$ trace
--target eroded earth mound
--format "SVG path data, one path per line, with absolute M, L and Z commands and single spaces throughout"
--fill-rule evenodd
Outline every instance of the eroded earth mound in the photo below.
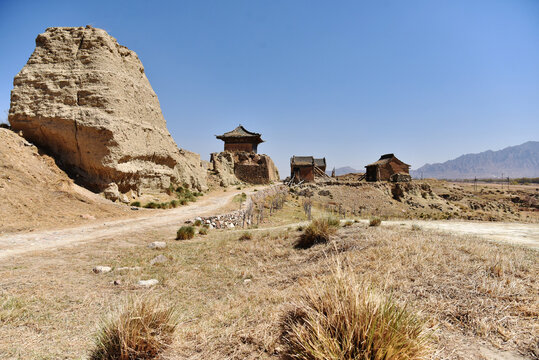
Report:
M 36 48 L 25 66 L 15 78 L 8 119 L 14 131 L 22 131 L 25 138 L 52 153 L 65 170 L 78 177 L 85 186 L 94 191 L 117 188 L 123 193 L 133 190 L 140 193 L 149 190 L 168 188 L 170 184 L 185 184 L 203 191 L 206 187 L 206 172 L 202 166 L 199 155 L 178 148 L 167 129 L 158 99 L 145 74 L 144 68 L 136 53 L 121 45 L 105 31 L 89 27 L 50 27 L 36 38 Z
M 0 200 L 0 233 L 60 227 L 101 219 L 128 216 L 131 211 L 128 207 L 119 204 L 115 204 L 77 185 L 61 170 L 57 167 L 53 159 L 46 155 L 42 155 L 37 148 L 15 133 L 7 129 L 0 128 Z

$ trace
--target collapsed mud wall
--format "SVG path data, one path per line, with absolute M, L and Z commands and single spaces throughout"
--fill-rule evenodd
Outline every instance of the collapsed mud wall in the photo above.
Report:
M 187 184 L 200 190 L 206 189 L 206 173 L 197 154 L 178 148 L 167 129 L 158 99 L 145 74 L 144 68 L 136 53 L 120 45 L 105 30 L 88 27 L 63 27 L 49 28 L 36 38 L 36 47 L 25 67 L 15 76 L 8 119 L 14 131 L 22 131 L 25 138 L 50 152 L 64 169 L 78 178 L 80 183 L 95 191 L 117 186 L 121 192 L 166 189 L 172 184 Z

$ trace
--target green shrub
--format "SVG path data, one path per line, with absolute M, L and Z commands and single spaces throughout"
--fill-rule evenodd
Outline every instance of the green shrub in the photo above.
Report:
M 200 228 L 198 232 L 200 236 L 201 235 L 207 235 L 208 233 L 208 229 L 205 227 L 201 227 L 203 228 Z
M 247 240 L 251 240 L 253 237 L 251 233 L 249 232 L 245 232 L 237 239 L 243 241 Z
M 195 220 L 194 225 L 195 226 L 200 226 L 202 225 L 202 221 L 200 220 Z
M 294 245 L 295 248 L 306 249 L 311 247 L 317 244 L 324 243 L 328 242 L 331 235 L 335 233 L 340 224 L 340 220 L 330 217 L 326 218 L 322 218 L 313 220 L 310 225 L 306 228 Z
M 90 355 L 90 360 L 103 360 L 154 359 L 171 344 L 178 321 L 174 308 L 165 306 L 157 298 L 145 296 L 139 299 L 130 299 L 118 310 L 105 319 L 95 339 L 95 347 Z
M 150 202 L 146 204 L 145 203 L 144 208 L 156 209 L 160 207 L 160 204 L 154 202 Z
M 374 226 L 372 227 L 380 226 L 382 222 L 382 221 L 379 217 L 375 217 L 370 219 L 369 226 Z
M 135 201 L 133 202 L 129 205 L 137 207 L 141 207 L 141 205 L 140 201 Z
M 175 200 L 173 200 L 170 202 L 170 206 L 173 208 L 177 208 L 179 205 L 179 201 Z
M 195 233 L 195 228 L 192 226 L 182 226 L 177 232 L 176 240 L 184 240 L 191 239 L 194 237 Z
M 418 317 L 396 303 L 392 299 L 374 291 L 366 285 L 357 281 L 356 275 L 349 271 L 337 270 L 329 279 L 319 280 L 305 289 L 303 297 L 297 306 L 283 317 L 281 339 L 284 346 L 285 358 L 304 360 L 318 360 L 335 359 L 350 360 L 354 359 L 377 360 L 425 359 L 429 355 L 428 336 L 424 329 L 424 323 Z

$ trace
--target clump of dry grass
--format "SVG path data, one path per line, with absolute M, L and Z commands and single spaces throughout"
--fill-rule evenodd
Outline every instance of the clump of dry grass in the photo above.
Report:
M 176 240 L 184 240 L 191 239 L 193 238 L 195 234 L 195 230 L 193 226 L 182 226 L 177 232 Z
M 369 222 L 369 226 L 376 227 L 381 225 L 382 221 L 379 217 L 372 217 Z
M 95 341 L 95 347 L 90 356 L 90 360 L 120 360 L 143 359 L 154 359 L 171 343 L 173 334 L 177 325 L 177 316 L 174 308 L 165 305 L 156 297 L 144 297 L 142 298 L 131 298 L 121 307 L 107 318 L 98 332 Z
M 343 227 L 349 227 L 353 225 L 354 223 L 354 221 L 352 220 L 347 220 L 343 225 Z
M 243 241 L 247 240 L 251 240 L 253 237 L 251 233 L 249 232 L 245 232 L 237 239 Z
M 198 234 L 201 235 L 207 235 L 208 233 L 208 229 L 205 227 L 203 227 L 199 229 Z
M 308 227 L 304 231 L 296 242 L 294 246 L 295 248 L 306 249 L 311 247 L 317 244 L 324 243 L 328 242 L 331 235 L 335 234 L 341 222 L 337 219 L 328 217 L 326 218 L 314 219 Z
M 415 315 L 397 304 L 389 297 L 383 296 L 357 280 L 356 276 L 350 271 L 342 270 L 339 266 L 328 279 L 315 281 L 313 285 L 306 288 L 304 297 L 294 310 L 288 312 L 283 319 L 281 339 L 286 349 L 284 354 L 286 359 L 314 360 L 337 359 L 382 359 L 386 360 L 409 359 L 423 359 L 429 354 L 428 335 L 424 329 L 424 323 Z

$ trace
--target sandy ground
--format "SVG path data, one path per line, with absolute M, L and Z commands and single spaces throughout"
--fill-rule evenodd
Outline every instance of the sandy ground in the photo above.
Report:
M 387 226 L 404 224 L 411 226 L 415 224 L 424 229 L 440 231 L 448 233 L 479 236 L 488 240 L 503 242 L 523 246 L 537 250 L 539 250 L 539 224 L 519 223 L 487 222 L 457 221 L 430 221 L 408 220 L 400 220 L 396 221 L 383 221 L 381 226 Z
M 136 218 L 124 219 L 88 224 L 65 229 L 38 231 L 30 233 L 7 234 L 0 236 L 0 259 L 7 258 L 14 255 L 55 248 L 68 245 L 81 243 L 133 233 L 154 228 L 174 225 L 179 226 L 186 220 L 199 216 L 212 215 L 221 212 L 227 212 L 227 206 L 235 195 L 248 191 L 244 189 L 214 194 L 202 198 L 195 203 L 169 210 L 155 210 L 150 213 Z
M 215 214 L 224 208 L 234 196 L 242 192 L 242 190 L 238 190 L 214 195 L 187 206 L 168 210 L 156 210 L 151 214 L 146 214 L 140 217 L 95 223 L 59 230 L 51 230 L 20 234 L 7 234 L 0 236 L 0 259 L 29 252 L 48 249 L 110 237 L 118 236 L 158 227 L 175 225 L 180 226 L 185 220 L 200 216 Z M 539 224 L 459 221 L 402 220 L 383 221 L 381 226 L 408 226 L 417 225 L 424 229 L 440 231 L 448 233 L 480 236 L 489 240 L 509 243 L 539 250 Z

